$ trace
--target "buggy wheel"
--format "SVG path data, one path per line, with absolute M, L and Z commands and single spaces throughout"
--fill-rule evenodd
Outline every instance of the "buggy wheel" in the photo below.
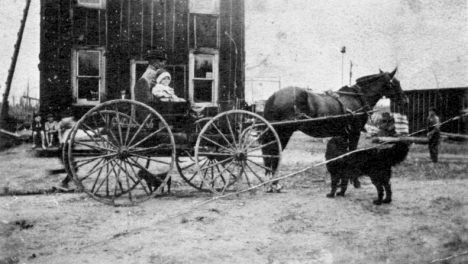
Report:
M 70 132 L 68 150 L 68 161 L 69 170 L 77 187 L 95 199 L 106 204 L 117 206 L 127 206 L 134 205 L 154 197 L 166 184 L 175 160 L 175 145 L 174 138 L 169 126 L 159 113 L 143 103 L 127 100 L 112 100 L 99 105 L 87 112 L 76 124 Z
M 282 149 L 279 137 L 272 125 L 262 117 L 254 113 L 242 110 L 233 110 L 219 114 L 206 124 L 200 133 L 195 146 L 195 163 L 199 174 L 202 178 L 206 186 L 213 192 L 217 194 L 222 194 L 228 190 L 237 191 L 241 191 L 262 183 L 270 178 L 275 178 L 275 171 L 265 164 L 271 164 L 271 160 L 276 160 L 279 165 L 281 158 L 281 153 Z M 274 149 L 273 154 L 265 155 L 261 152 L 263 148 Z M 210 163 L 204 161 L 207 157 L 215 161 Z

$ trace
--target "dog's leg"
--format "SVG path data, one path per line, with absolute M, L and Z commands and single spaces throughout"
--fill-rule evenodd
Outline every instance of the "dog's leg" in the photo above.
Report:
M 386 194 L 386 196 L 384 200 L 381 202 L 386 203 L 391 203 L 392 201 L 392 193 L 390 181 L 391 175 L 392 174 L 391 167 L 389 167 L 385 174 L 384 176 L 383 174 L 384 179 L 382 180 L 384 181 L 383 186 L 385 190 Z
M 336 192 L 339 179 L 339 177 L 338 175 L 334 173 L 330 173 L 331 175 L 331 191 L 330 193 L 326 195 L 326 197 L 331 198 L 335 197 L 335 194 Z
M 384 200 L 383 199 L 382 203 L 391 203 L 392 201 L 392 197 L 391 184 L 389 183 L 385 183 L 383 186 L 383 187 L 385 190 L 386 196 Z
M 380 205 L 382 204 L 384 189 L 381 183 L 379 182 L 373 182 L 377 190 L 378 197 L 377 200 L 375 200 L 372 202 L 376 205 Z
M 345 192 L 346 192 L 349 179 L 350 178 L 346 175 L 341 175 L 340 190 L 341 191 L 337 193 L 337 196 L 345 196 Z
M 168 192 L 169 193 L 171 193 L 171 187 L 172 181 L 170 176 L 167 182 Z

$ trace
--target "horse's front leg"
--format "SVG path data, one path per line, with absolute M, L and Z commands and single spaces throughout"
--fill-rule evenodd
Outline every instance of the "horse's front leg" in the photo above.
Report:
M 360 131 L 357 132 L 359 133 L 351 133 L 348 138 L 349 150 L 350 151 L 356 150 L 357 149 L 360 137 Z M 352 177 L 350 180 L 355 188 L 360 188 L 361 186 L 361 184 L 357 176 L 356 177 Z

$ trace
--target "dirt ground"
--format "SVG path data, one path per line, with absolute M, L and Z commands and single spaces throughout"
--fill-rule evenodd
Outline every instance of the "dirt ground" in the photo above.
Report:
M 0 204 L 0 264 L 9 263 L 468 263 L 468 213 L 467 146 L 441 147 L 440 164 L 430 164 L 426 146 L 413 146 L 407 160 L 394 169 L 392 182 L 394 201 L 389 205 L 376 206 L 371 203 L 377 192 L 368 178 L 362 179 L 362 189 L 349 188 L 345 197 L 331 199 L 324 197 L 329 190 L 329 176 L 324 166 L 315 167 L 301 174 L 283 181 L 284 191 L 278 194 L 251 192 L 237 196 L 208 202 L 213 197 L 208 193 L 202 193 L 190 188 L 179 179 L 174 179 L 178 184 L 172 194 L 159 197 L 134 207 L 110 207 L 89 198 L 83 193 L 53 193 L 38 195 L 10 196 L 5 193 L 36 191 L 50 188 L 65 175 L 48 175 L 47 170 L 62 167 L 57 159 L 37 158 L 26 144 L 0 153 L 0 169 L 2 177 Z M 297 133 L 285 151 L 280 176 L 308 167 L 324 159 L 325 144 Z

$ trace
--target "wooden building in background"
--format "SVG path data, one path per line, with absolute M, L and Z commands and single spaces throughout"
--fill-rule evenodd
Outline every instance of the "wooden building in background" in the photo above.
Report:
M 425 89 L 404 91 L 409 99 L 409 105 L 403 108 L 392 102 L 391 105 L 392 112 L 406 115 L 409 123 L 409 133 L 411 134 L 424 129 L 427 128 L 427 122 L 428 112 L 431 107 L 435 107 L 438 111 L 438 115 L 442 123 L 443 122 L 452 118 L 460 115 L 468 111 L 468 88 L 445 88 L 443 89 Z M 441 127 L 441 131 L 449 133 L 462 134 L 468 134 L 468 116 L 446 123 Z M 425 135 L 428 131 L 423 131 L 422 133 L 416 135 Z
M 163 50 L 168 54 L 167 69 L 173 77 L 170 86 L 174 88 L 177 95 L 199 104 L 214 107 L 230 104 L 238 98 L 244 98 L 244 65 L 245 61 L 244 42 L 244 0 L 41 0 L 40 83 L 40 95 L 41 111 L 47 112 L 51 109 L 70 107 L 82 109 L 81 113 L 102 102 L 118 98 L 121 90 L 127 90 L 133 99 L 133 85 L 147 68 L 146 56 L 149 50 L 156 49 Z

